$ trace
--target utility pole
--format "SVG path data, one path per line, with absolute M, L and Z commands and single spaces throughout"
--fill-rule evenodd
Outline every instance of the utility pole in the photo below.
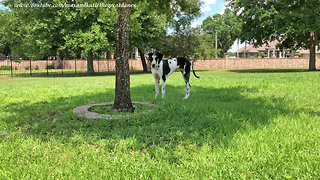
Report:
M 239 58 L 239 37 L 237 40 L 237 56 L 235 57 Z
M 247 54 L 246 50 L 246 47 L 247 43 L 246 45 L 247 41 L 245 41 L 245 45 L 244 54 L 244 58 L 246 58 L 246 52 Z

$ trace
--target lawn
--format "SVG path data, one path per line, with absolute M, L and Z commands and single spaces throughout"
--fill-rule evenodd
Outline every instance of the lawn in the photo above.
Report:
M 0 79 L 0 179 L 246 179 L 320 179 L 320 72 L 304 72 L 300 70 L 280 71 L 203 70 L 196 73 L 205 77 L 201 79 L 191 78 L 191 94 L 188 100 L 184 100 L 185 86 L 180 73 L 175 73 L 167 80 L 166 99 L 154 99 L 154 81 L 151 74 L 131 74 L 131 97 L 133 101 L 148 101 L 157 104 L 149 115 L 135 114 L 132 119 L 90 121 L 78 119 L 72 112 L 73 108 L 86 104 L 100 103 L 114 100 L 114 75 L 87 77 L 53 77 L 29 78 L 25 77 L 5 78 Z

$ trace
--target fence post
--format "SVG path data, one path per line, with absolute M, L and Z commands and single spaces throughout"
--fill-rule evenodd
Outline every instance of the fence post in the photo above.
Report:
M 48 58 L 46 61 L 46 65 L 47 75 L 47 77 L 49 73 L 47 72 L 49 72 L 48 69 L 49 69 L 48 66 Z
M 109 73 L 109 58 L 107 58 L 107 67 Z
M 77 73 L 76 66 L 76 57 L 75 60 L 75 75 Z
M 62 76 L 63 74 L 63 70 L 64 66 L 63 68 L 64 64 L 64 60 L 62 58 L 61 62 L 62 60 Z
M 99 64 L 100 60 L 99 62 L 100 58 L 99 56 L 98 58 L 98 73 L 99 71 Z
M 9 56 L 10 57 L 11 67 L 11 77 L 13 77 L 13 63 L 12 58 L 13 57 Z

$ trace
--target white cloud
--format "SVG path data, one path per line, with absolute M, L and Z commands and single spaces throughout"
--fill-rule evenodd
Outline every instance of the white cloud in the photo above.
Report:
M 225 5 L 223 9 L 219 14 L 223 15 L 221 14 L 224 14 L 224 12 L 226 8 L 226 7 Z
M 209 5 L 207 5 L 203 8 L 201 8 L 201 12 L 204 12 L 212 10 L 211 9 Z
M 201 22 L 199 21 L 195 21 L 191 23 L 191 27 L 194 28 L 198 27 L 202 25 L 202 20 Z
M 216 4 L 216 0 L 203 0 L 204 4 L 211 5 L 212 5 Z
M 202 12 L 210 11 L 211 9 L 210 5 L 215 5 L 216 4 L 216 0 L 203 0 L 203 4 L 201 9 L 201 13 Z

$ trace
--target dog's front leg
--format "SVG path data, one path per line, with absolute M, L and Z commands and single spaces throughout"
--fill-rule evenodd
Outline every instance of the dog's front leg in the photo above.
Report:
M 166 97 L 165 96 L 165 79 L 162 79 L 162 98 Z
M 159 82 L 160 80 L 156 78 L 155 79 L 155 97 L 156 99 L 159 94 Z

